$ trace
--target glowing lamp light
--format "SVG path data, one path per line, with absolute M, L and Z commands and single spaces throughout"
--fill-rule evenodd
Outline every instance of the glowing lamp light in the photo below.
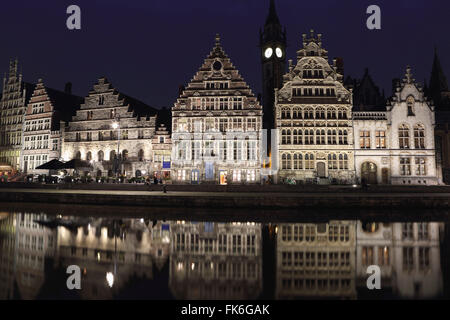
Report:
M 113 122 L 115 123 L 111 123 L 113 124 L 111 125 L 113 129 L 115 129 L 119 128 L 119 124 L 117 122 Z
M 113 273 L 109 272 L 107 273 L 106 274 L 106 279 L 109 287 L 112 288 L 114 284 L 114 277 Z

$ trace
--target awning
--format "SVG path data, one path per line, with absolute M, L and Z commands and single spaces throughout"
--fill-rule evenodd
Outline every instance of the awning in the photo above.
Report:
M 91 170 L 92 168 L 90 163 L 86 161 L 83 161 L 79 159 L 74 159 L 62 164 L 62 166 L 58 169 L 82 169 Z
M 61 169 L 61 166 L 65 164 L 56 159 L 54 159 L 50 161 L 37 167 L 36 168 L 36 169 L 43 170 L 57 170 Z

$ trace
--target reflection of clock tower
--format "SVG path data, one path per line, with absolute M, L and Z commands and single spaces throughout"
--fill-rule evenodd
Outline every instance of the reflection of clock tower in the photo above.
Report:
M 276 12 L 274 0 L 270 0 L 270 6 L 269 13 L 264 26 L 264 31 L 260 31 L 260 42 L 262 65 L 263 86 L 262 103 L 264 112 L 263 121 L 263 128 L 267 129 L 271 129 L 275 128 L 275 119 L 274 114 L 275 110 L 274 105 L 274 88 L 281 88 L 283 76 L 285 74 L 286 56 L 286 30 L 283 31 Z

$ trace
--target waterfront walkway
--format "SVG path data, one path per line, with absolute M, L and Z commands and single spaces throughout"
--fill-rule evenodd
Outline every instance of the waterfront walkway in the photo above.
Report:
M 130 190 L 91 190 L 81 189 L 82 184 L 79 189 L 74 189 L 40 188 L 12 188 L 3 186 L 0 190 L 0 202 L 26 202 L 92 205 L 133 206 L 186 208 L 225 208 L 272 209 L 286 209 L 290 210 L 315 209 L 323 209 L 327 210 L 341 208 L 353 209 L 370 208 L 422 210 L 429 209 L 450 210 L 450 188 L 443 188 L 424 187 L 416 189 L 401 189 L 388 187 L 376 189 L 347 188 L 343 189 L 317 189 L 311 188 L 305 191 L 292 189 L 287 189 L 283 192 L 250 191 L 244 192 L 230 191 L 226 192 L 186 191 L 169 191 L 173 186 L 168 186 L 168 192 L 158 191 Z

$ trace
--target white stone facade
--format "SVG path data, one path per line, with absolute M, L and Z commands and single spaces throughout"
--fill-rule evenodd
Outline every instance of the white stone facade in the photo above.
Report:
M 367 275 L 367 267 L 373 265 L 379 266 L 381 273 L 381 290 L 391 291 L 400 297 L 429 299 L 442 295 L 443 290 L 442 283 L 442 275 L 440 253 L 440 229 L 444 227 L 442 223 L 367 223 L 357 222 L 357 268 L 358 286 L 366 288 Z
M 252 92 L 221 47 L 218 35 L 215 46 L 204 62 L 200 69 L 180 96 L 172 109 L 172 140 L 173 146 L 171 176 L 174 183 L 218 183 L 222 184 L 235 183 L 259 183 L 261 167 L 260 162 L 260 138 L 262 123 L 262 108 Z
M 396 89 L 394 96 L 384 111 L 362 111 L 353 113 L 353 123 L 355 135 L 355 166 L 357 175 L 360 181 L 372 184 L 394 184 L 431 185 L 439 183 L 436 168 L 434 137 L 435 122 L 434 117 L 434 107 L 425 98 L 422 90 L 412 79 L 411 70 L 408 66 L 404 80 Z

